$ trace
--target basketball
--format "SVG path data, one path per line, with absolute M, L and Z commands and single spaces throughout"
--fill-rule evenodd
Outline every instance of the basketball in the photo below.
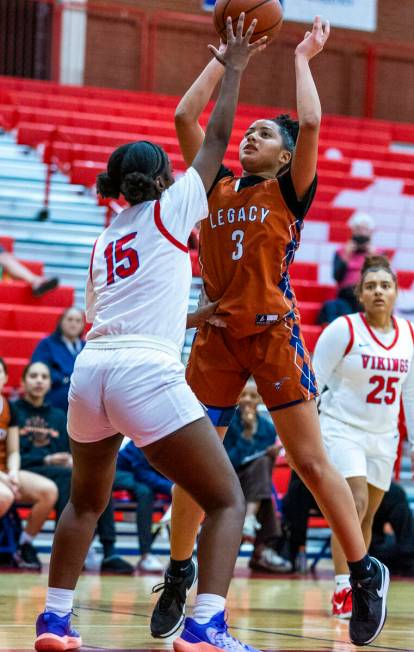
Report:
M 258 22 L 252 38 L 252 43 L 267 34 L 269 40 L 273 38 L 280 29 L 283 21 L 283 11 L 281 6 L 279 0 L 217 0 L 214 9 L 214 25 L 222 41 L 226 43 L 226 20 L 229 15 L 232 19 L 234 29 L 236 25 L 238 17 L 243 11 L 246 15 L 244 29 L 246 30 L 250 25 L 253 19 L 256 18 Z

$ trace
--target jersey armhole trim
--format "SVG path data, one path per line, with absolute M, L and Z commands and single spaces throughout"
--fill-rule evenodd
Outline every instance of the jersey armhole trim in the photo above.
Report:
M 355 337 L 354 332 L 354 328 L 351 320 L 348 315 L 344 315 L 344 317 L 347 322 L 349 328 L 350 334 L 350 338 L 346 348 L 344 352 L 343 357 L 345 357 L 351 350 L 353 346 Z
M 89 275 L 91 283 L 93 284 L 92 274 L 94 257 L 96 247 L 98 239 L 97 239 L 94 244 L 93 247 L 90 260 L 89 271 Z
M 414 332 L 412 323 L 408 320 L 407 321 L 408 327 L 410 331 L 412 338 L 414 344 Z
M 154 218 L 155 224 L 158 229 L 163 236 L 170 242 L 179 249 L 185 253 L 188 253 L 188 247 L 176 239 L 167 229 L 163 223 L 161 218 L 160 209 L 160 202 L 157 200 L 154 207 Z

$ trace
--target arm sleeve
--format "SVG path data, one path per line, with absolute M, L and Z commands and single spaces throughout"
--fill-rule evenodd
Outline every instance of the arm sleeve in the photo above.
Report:
M 161 214 L 161 220 L 164 227 L 172 236 L 182 244 L 186 245 L 191 231 L 196 223 L 208 216 L 208 209 L 207 196 L 201 178 L 198 173 L 194 168 L 190 167 L 185 174 L 180 177 L 174 184 L 163 193 L 160 200 Z
M 340 317 L 326 327 L 320 336 L 316 345 L 312 362 L 320 394 L 325 387 L 329 386 L 329 380 L 334 370 L 343 358 L 351 338 L 351 332 L 347 321 L 344 317 Z
M 298 199 L 292 180 L 290 166 L 285 173 L 278 177 L 279 186 L 285 202 L 289 209 L 295 217 L 303 219 L 309 210 L 315 196 L 317 185 L 317 177 L 316 175 L 310 187 L 301 200 Z
M 342 258 L 338 252 L 335 252 L 334 258 L 333 269 L 333 275 L 336 282 L 339 283 L 342 281 L 345 276 L 348 267 L 346 262 Z
M 410 442 L 412 451 L 414 452 L 414 357 L 411 362 L 411 366 L 402 388 L 402 397 L 405 415 L 408 438 Z

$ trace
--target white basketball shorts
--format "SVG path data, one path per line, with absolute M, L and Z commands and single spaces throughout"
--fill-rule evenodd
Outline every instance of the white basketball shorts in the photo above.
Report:
M 150 348 L 132 347 L 124 348 L 94 349 L 87 346 L 77 357 L 71 381 L 69 396 L 68 431 L 71 438 L 81 443 L 96 442 L 119 433 L 131 438 L 139 448 L 146 446 L 205 416 L 205 411 L 186 382 L 184 366 L 178 358 L 169 352 Z
M 357 477 L 366 477 L 368 484 L 387 492 L 391 483 L 397 453 L 399 438 L 398 432 L 381 434 L 369 433 L 344 423 L 321 412 L 320 418 L 323 440 L 330 460 L 344 478 Z

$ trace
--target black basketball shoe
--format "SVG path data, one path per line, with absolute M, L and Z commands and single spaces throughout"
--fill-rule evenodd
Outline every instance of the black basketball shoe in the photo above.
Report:
M 351 642 L 355 645 L 362 646 L 371 643 L 380 633 L 384 625 L 387 613 L 386 604 L 387 594 L 389 586 L 389 572 L 387 567 L 374 557 L 370 557 L 371 562 L 374 566 L 376 571 L 374 576 L 361 580 L 351 579 L 353 607 L 349 628 Z
M 165 573 L 164 578 L 164 582 L 153 587 L 152 592 L 155 593 L 162 591 L 161 595 L 156 604 L 152 614 L 150 625 L 151 635 L 156 638 L 165 638 L 173 634 L 179 629 L 183 622 L 185 617 L 185 604 L 188 593 L 197 580 L 197 563 L 195 559 L 192 559 L 188 574 L 182 577 L 177 577 L 170 574 L 168 568 Z

